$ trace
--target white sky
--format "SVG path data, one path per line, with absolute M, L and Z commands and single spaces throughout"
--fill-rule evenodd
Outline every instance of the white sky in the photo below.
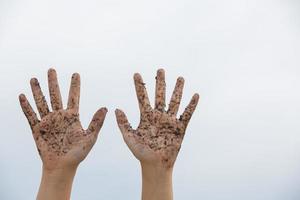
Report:
M 174 177 L 174 187 L 175 199 L 180 200 L 192 199 L 199 200 L 299 200 L 300 179 L 300 1 L 292 0 L 230 0 L 226 1 L 196 0 L 175 1 L 91 0 L 86 1 L 0 0 L 0 118 L 1 122 L 0 157 L 0 199 L 14 199 L 30 200 L 35 198 L 41 176 L 41 163 L 32 138 L 30 129 L 18 103 L 18 94 L 23 92 L 29 97 L 33 106 L 29 83 L 30 78 L 34 76 L 38 78 L 48 99 L 47 78 L 47 69 L 53 65 L 57 70 L 62 94 L 66 103 L 71 74 L 78 71 L 81 75 L 82 85 L 80 114 L 82 123 L 86 127 L 96 109 L 105 105 L 109 111 L 97 143 L 77 172 L 73 188 L 72 200 L 91 199 L 140 199 L 141 179 L 139 165 L 123 141 L 115 121 L 113 109 L 120 107 L 126 112 L 132 124 L 137 126 L 139 114 L 132 78 L 133 72 L 141 72 L 150 96 L 153 100 L 156 68 L 162 67 L 166 69 L 168 97 L 171 93 L 177 77 L 182 75 L 186 80 L 181 112 L 194 92 L 200 93 L 201 100 L 187 131 L 182 148 L 175 166 Z

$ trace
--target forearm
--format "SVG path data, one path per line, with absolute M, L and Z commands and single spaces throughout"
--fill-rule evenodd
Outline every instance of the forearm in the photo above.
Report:
M 75 175 L 76 171 L 76 167 L 71 169 L 61 169 L 53 171 L 48 171 L 43 169 L 42 177 L 40 186 L 39 191 L 37 196 L 37 200 L 69 200 L 70 198 L 73 179 Z
M 142 167 L 142 200 L 172 200 L 173 198 L 172 185 L 172 168 L 168 169 L 154 166 L 141 165 Z

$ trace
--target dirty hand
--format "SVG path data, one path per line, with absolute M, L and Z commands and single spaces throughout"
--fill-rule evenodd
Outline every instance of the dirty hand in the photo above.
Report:
M 62 101 L 56 74 L 55 69 L 49 69 L 48 74 L 48 82 L 52 108 L 54 110 L 50 111 L 37 79 L 33 77 L 30 82 L 33 95 L 41 118 L 39 120 L 24 94 L 20 94 L 19 98 L 22 109 L 29 122 L 37 148 L 43 163 L 43 169 L 51 171 L 57 169 L 62 169 L 72 167 L 76 168 L 79 164 L 87 155 L 96 141 L 99 132 L 101 128 L 107 112 L 106 108 L 99 109 L 95 114 L 87 130 L 83 129 L 80 122 L 79 117 L 80 79 L 79 74 L 74 73 L 72 77 L 68 101 L 67 109 L 63 109 Z
M 141 76 L 138 73 L 134 75 L 134 80 L 141 116 L 139 125 L 137 129 L 133 129 L 130 125 L 124 112 L 118 109 L 115 111 L 117 122 L 126 143 L 135 156 L 140 161 L 142 165 L 168 169 L 173 167 L 175 161 L 178 153 L 189 121 L 197 105 L 199 98 L 199 94 L 194 94 L 189 104 L 179 119 L 176 117 L 181 99 L 184 82 L 184 80 L 181 76 L 177 80 L 176 85 L 169 104 L 168 110 L 165 110 L 165 90 L 166 86 L 165 81 L 165 74 L 163 69 L 159 69 L 157 72 L 156 81 L 155 104 L 153 109 L 150 104 L 145 86 Z

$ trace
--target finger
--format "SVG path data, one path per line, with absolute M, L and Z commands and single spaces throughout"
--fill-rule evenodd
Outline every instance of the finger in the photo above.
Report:
M 74 109 L 77 113 L 79 109 L 80 89 L 80 75 L 78 73 L 74 73 L 72 76 L 70 88 L 69 93 L 68 104 L 67 108 L 70 109 Z
M 197 105 L 199 98 L 199 94 L 195 93 L 197 94 L 194 94 L 190 102 L 186 108 L 185 109 L 185 110 L 182 115 L 181 115 L 179 120 L 182 121 L 185 126 L 187 126 L 188 123 L 191 118 L 192 115 Z
M 107 109 L 106 108 L 102 108 L 100 109 L 95 113 L 91 122 L 90 123 L 87 131 L 88 133 L 93 135 L 93 136 L 97 137 L 100 130 L 103 124 L 107 111 Z
M 168 110 L 167 112 L 172 115 L 175 115 L 176 117 L 179 108 L 182 96 L 183 89 L 184 85 L 184 78 L 180 77 L 177 80 L 173 93 L 171 99 Z
M 143 112 L 143 111 L 151 109 L 151 107 L 149 101 L 148 95 L 145 87 L 145 83 L 144 83 L 142 78 L 140 74 L 136 73 L 134 75 L 134 80 L 136 92 L 139 103 L 139 107 L 142 114 Z
M 48 70 L 48 83 L 50 96 L 52 108 L 54 110 L 59 110 L 63 108 L 61 95 L 58 83 L 56 71 L 52 68 Z
M 36 78 L 32 78 L 30 82 L 33 95 L 38 109 L 39 113 L 41 117 L 42 118 L 48 114 L 49 112 L 49 108 L 46 101 L 45 97 L 42 92 L 38 81 Z
M 164 111 L 165 105 L 165 92 L 166 88 L 165 77 L 165 73 L 163 69 L 159 69 L 157 72 L 156 80 L 156 84 L 155 101 L 155 108 L 161 111 Z
M 31 129 L 33 129 L 33 128 L 39 121 L 36 114 L 29 103 L 25 95 L 24 94 L 20 94 L 19 97 L 19 101 L 22 109 L 30 125 Z
M 116 109 L 115 112 L 116 117 L 118 125 L 119 128 L 123 136 L 125 137 L 127 133 L 132 131 L 133 130 L 130 124 L 127 119 L 126 115 L 125 114 L 122 110 L 118 109 Z

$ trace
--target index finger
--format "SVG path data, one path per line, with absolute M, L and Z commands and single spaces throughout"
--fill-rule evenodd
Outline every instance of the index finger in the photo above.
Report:
M 147 110 L 151 109 L 151 108 L 147 92 L 145 87 L 145 83 L 144 83 L 142 78 L 140 74 L 139 73 L 135 73 L 134 76 L 134 80 L 136 92 L 139 104 L 139 107 L 142 114 L 145 110 Z
M 69 93 L 68 104 L 67 108 L 70 109 L 74 109 L 77 113 L 79 109 L 80 91 L 80 75 L 78 73 L 74 73 L 72 76 L 70 88 Z

